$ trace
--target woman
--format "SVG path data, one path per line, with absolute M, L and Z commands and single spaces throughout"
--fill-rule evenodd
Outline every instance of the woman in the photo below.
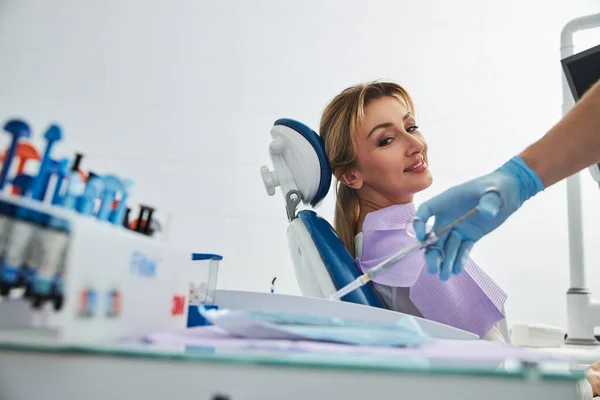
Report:
M 356 257 L 358 266 L 364 273 L 397 251 L 417 241 L 412 225 L 416 211 L 413 201 L 414 195 L 432 185 L 432 177 L 428 169 L 427 144 L 416 123 L 412 98 L 402 86 L 389 82 L 375 82 L 347 88 L 332 100 L 323 113 L 320 126 L 320 133 L 334 174 L 338 181 L 334 228 L 350 253 Z M 449 279 L 449 275 L 438 277 L 427 272 L 425 254 L 421 251 L 413 253 L 396 264 L 393 269 L 375 278 L 373 286 L 390 309 L 433 320 L 478 334 L 481 338 L 511 343 L 504 311 L 505 293 L 468 257 L 464 262 L 464 272 Z M 587 380 L 580 381 L 578 398 L 587 399 L 600 394 L 600 361 L 589 366 Z M 453 265 L 456 259 L 448 259 L 441 262 Z M 461 239 L 449 236 L 449 241 Z M 453 270 L 442 267 L 443 272 Z
M 364 272 L 402 248 L 417 241 L 411 226 L 415 211 L 413 196 L 433 184 L 428 167 L 427 144 L 416 123 L 412 99 L 406 90 L 398 84 L 389 82 L 375 82 L 347 88 L 333 99 L 322 114 L 320 131 L 331 166 L 338 183 L 334 227 L 349 252 L 356 257 L 359 268 Z M 504 312 L 505 293 L 471 260 L 466 261 L 465 273 L 453 277 L 446 282 L 440 282 L 439 277 L 426 273 L 424 253 L 420 250 L 402 260 L 391 270 L 373 279 L 374 287 L 390 309 L 436 321 L 475 333 L 484 339 L 497 340 L 510 343 Z

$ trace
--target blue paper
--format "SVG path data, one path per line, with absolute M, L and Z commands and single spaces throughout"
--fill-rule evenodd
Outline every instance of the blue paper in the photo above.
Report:
M 251 339 L 274 339 L 307 340 L 369 346 L 402 347 L 419 346 L 429 339 L 428 335 L 424 332 L 412 316 L 403 316 L 394 324 L 387 324 L 348 320 L 339 318 L 332 318 L 273 311 L 242 311 L 220 310 L 200 310 L 201 314 L 214 325 L 235 336 Z

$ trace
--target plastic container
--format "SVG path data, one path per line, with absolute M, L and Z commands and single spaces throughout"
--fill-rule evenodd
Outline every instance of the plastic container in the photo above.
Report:
M 564 344 L 566 331 L 560 327 L 550 325 L 538 324 L 516 324 L 511 327 L 510 333 L 514 344 L 523 347 L 546 348 L 553 348 L 560 347 Z
M 223 258 L 222 256 L 215 254 L 192 253 L 192 259 L 193 263 L 190 275 L 189 305 L 200 306 L 215 305 L 215 296 L 218 273 L 219 263 Z
M 188 315 L 187 326 L 188 328 L 192 327 L 213 325 L 200 313 L 200 307 L 206 310 L 214 309 L 218 310 L 218 306 L 214 305 L 198 306 L 192 305 L 188 305 Z

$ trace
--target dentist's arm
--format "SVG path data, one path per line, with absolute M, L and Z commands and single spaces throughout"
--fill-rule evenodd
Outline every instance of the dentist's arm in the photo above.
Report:
M 432 246 L 425 252 L 429 273 L 439 273 L 442 280 L 447 280 L 452 273 L 457 274 L 461 272 L 470 251 L 475 242 L 498 227 L 528 199 L 544 189 L 593 164 L 600 161 L 600 82 L 597 82 L 570 111 L 567 115 L 542 138 L 493 172 L 449 189 L 441 194 L 424 203 L 418 208 L 414 225 L 418 238 L 423 240 L 425 236 L 426 222 L 435 215 L 434 231 L 446 225 L 475 207 L 479 209 L 478 213 L 455 227 L 451 231 L 440 236 L 436 246 L 443 249 L 444 254 Z
M 531 169 L 535 171 L 542 181 L 546 188 L 592 165 L 600 160 L 600 81 L 595 84 L 558 124 L 551 129 L 545 136 L 522 152 L 520 156 Z

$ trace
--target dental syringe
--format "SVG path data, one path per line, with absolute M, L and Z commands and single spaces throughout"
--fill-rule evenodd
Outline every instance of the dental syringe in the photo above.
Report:
M 441 228 L 436 232 L 429 233 L 423 241 L 420 241 L 399 251 L 357 278 L 330 296 L 329 300 L 338 300 L 355 290 L 365 285 L 375 277 L 391 268 L 400 260 L 412 252 L 429 246 L 437 242 L 439 236 L 448 231 L 460 223 L 477 213 L 477 206 L 465 214 L 447 225 Z

